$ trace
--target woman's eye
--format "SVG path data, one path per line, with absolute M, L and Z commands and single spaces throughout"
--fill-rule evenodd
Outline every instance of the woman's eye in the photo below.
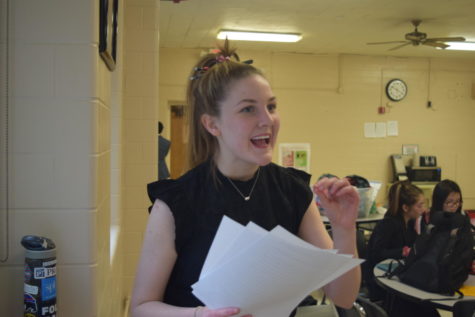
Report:
M 274 112 L 276 110 L 277 106 L 276 104 L 269 104 L 267 107 L 269 112 Z
M 252 106 L 248 106 L 244 107 L 242 110 L 241 108 L 241 112 L 245 112 L 248 113 L 253 111 L 254 109 L 254 107 Z

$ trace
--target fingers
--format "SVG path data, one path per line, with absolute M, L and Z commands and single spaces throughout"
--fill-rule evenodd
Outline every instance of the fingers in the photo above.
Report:
M 313 187 L 314 192 L 321 198 L 328 200 L 344 195 L 351 191 L 354 191 L 353 187 L 350 184 L 347 179 L 327 178 L 323 178 L 317 182 Z
M 224 308 L 209 310 L 211 309 L 205 309 L 203 312 L 202 317 L 222 317 L 235 316 L 240 313 L 240 309 L 235 307 L 226 307 L 228 308 Z

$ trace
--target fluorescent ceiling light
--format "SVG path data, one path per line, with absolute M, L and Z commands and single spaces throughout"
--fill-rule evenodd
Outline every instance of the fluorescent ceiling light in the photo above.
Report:
M 222 30 L 218 33 L 217 38 L 220 39 L 238 40 L 249 41 L 255 41 L 278 42 L 295 42 L 299 41 L 302 37 L 300 34 L 284 33 L 269 33 L 261 32 L 239 31 Z
M 460 50 L 471 51 L 475 51 L 475 42 L 449 42 L 448 45 L 451 45 L 448 47 L 444 49 L 448 50 Z

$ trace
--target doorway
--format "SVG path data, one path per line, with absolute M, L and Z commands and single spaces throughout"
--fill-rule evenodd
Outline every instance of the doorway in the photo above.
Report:
M 186 164 L 186 151 L 188 144 L 188 137 L 185 114 L 186 106 L 182 105 L 171 105 L 170 120 L 171 124 L 170 137 L 171 144 L 170 149 L 170 177 L 174 179 L 179 177 L 185 172 Z

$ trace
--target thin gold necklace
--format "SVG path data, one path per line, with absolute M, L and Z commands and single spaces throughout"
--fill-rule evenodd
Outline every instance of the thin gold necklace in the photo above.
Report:
M 234 188 L 245 201 L 249 201 L 250 199 L 256 184 L 259 177 L 260 169 L 261 168 L 258 168 L 256 177 L 250 191 L 248 195 L 246 196 L 241 192 L 231 179 L 226 176 L 225 176 L 226 178 Z

